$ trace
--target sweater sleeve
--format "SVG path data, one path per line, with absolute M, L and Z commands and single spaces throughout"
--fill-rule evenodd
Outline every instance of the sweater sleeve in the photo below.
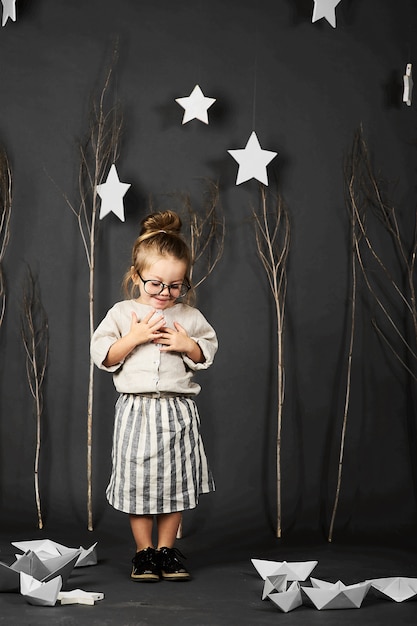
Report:
M 112 307 L 108 312 L 93 334 L 90 346 L 90 352 L 93 360 L 97 367 L 109 372 L 114 372 L 118 370 L 123 363 L 121 362 L 110 367 L 103 366 L 103 363 L 112 344 L 122 336 L 122 331 L 120 325 L 119 317 L 116 307 Z
M 196 316 L 195 324 L 189 335 L 199 346 L 201 349 L 205 360 L 201 363 L 196 363 L 184 354 L 183 359 L 188 368 L 194 371 L 203 370 L 211 366 L 218 348 L 218 342 L 216 334 L 213 328 L 199 311 L 196 310 L 197 315 Z

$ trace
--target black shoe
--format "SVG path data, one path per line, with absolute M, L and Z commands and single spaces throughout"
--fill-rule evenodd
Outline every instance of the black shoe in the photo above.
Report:
M 156 552 L 154 548 L 149 547 L 136 553 L 136 554 L 132 560 L 133 564 L 133 568 L 131 574 L 131 579 L 135 581 L 156 582 L 160 580 L 159 568 L 157 563 Z
M 156 554 L 161 576 L 163 580 L 178 581 L 185 581 L 190 579 L 191 577 L 189 573 L 179 559 L 178 555 L 183 558 L 187 558 L 177 549 L 173 548 L 162 547 L 156 551 Z

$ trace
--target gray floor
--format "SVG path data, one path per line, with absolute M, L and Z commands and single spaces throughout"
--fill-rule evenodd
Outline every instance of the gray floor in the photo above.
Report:
M 304 605 L 289 613 L 281 613 L 269 600 L 261 601 L 263 582 L 252 565 L 250 558 L 294 561 L 317 560 L 318 564 L 311 575 L 333 582 L 339 579 L 348 584 L 371 578 L 390 576 L 417 576 L 417 549 L 406 545 L 394 547 L 386 545 L 329 544 L 324 541 L 278 541 L 270 533 L 262 537 L 237 533 L 234 537 L 220 538 L 196 533 L 179 541 L 177 546 L 188 556 L 186 563 L 194 578 L 189 582 L 134 583 L 129 578 L 132 547 L 128 527 L 121 533 L 120 528 L 90 533 L 67 529 L 56 532 L 5 531 L 0 534 L 0 561 L 9 564 L 14 560 L 14 549 L 9 542 L 15 540 L 49 538 L 72 547 L 87 546 L 97 539 L 99 563 L 95 566 L 73 569 L 66 588 L 105 592 L 105 598 L 92 607 L 79 605 L 46 607 L 32 606 L 18 593 L 0 593 L 0 623 L 8 626 L 21 625 L 39 626 L 47 624 L 69 626 L 75 625 L 104 626 L 180 625 L 207 626 L 262 625 L 332 626 L 413 624 L 417 623 L 417 601 L 411 600 L 400 604 L 380 598 L 370 591 L 360 609 L 319 611 L 311 606 Z

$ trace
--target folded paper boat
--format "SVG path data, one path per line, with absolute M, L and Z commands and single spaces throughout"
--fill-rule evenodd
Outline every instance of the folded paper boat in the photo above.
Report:
M 96 542 L 86 549 L 81 546 L 80 545 L 81 553 L 74 567 L 84 567 L 88 566 L 97 565 L 97 549 L 96 551 L 97 542 Z
M 269 576 L 286 574 L 288 581 L 305 581 L 311 572 L 318 563 L 318 561 L 292 562 L 282 561 L 282 562 L 258 559 L 251 559 L 251 561 L 257 571 L 264 580 Z
M 36 553 L 40 560 L 47 560 L 54 556 L 62 556 L 72 554 L 78 549 L 65 546 L 54 541 L 48 539 L 44 540 L 33 540 L 17 542 L 12 542 L 12 545 L 24 552 L 30 550 Z M 83 567 L 97 564 L 97 554 L 96 550 L 97 542 L 96 542 L 86 549 L 81 546 L 79 547 L 80 553 L 77 561 L 74 567 Z
M 53 557 L 47 560 L 41 561 L 34 552 L 30 551 L 19 557 L 12 567 L 26 573 L 43 582 L 46 582 L 59 575 L 62 580 L 62 585 L 64 587 L 74 567 L 76 562 L 80 555 L 80 549 L 73 549 L 69 554 Z
M 405 577 L 389 577 L 385 578 L 373 579 L 370 582 L 373 589 L 377 591 L 377 593 L 396 602 L 402 602 L 412 598 L 417 595 L 417 578 Z
M 34 553 L 29 551 L 23 555 L 19 555 L 14 563 L 9 566 L 3 563 L 0 563 L 0 591 L 5 592 L 9 592 L 13 591 L 18 592 L 20 588 L 20 573 L 22 572 L 40 581 L 50 575 L 51 571 L 44 565 Z
M 34 605 L 47 606 L 53 606 L 55 605 L 62 586 L 62 580 L 60 576 L 54 578 L 46 582 L 41 582 L 29 575 L 22 572 L 20 572 L 20 592 L 27 602 Z
M 344 609 L 359 608 L 371 585 L 371 581 L 367 581 L 351 585 L 344 585 L 340 580 L 335 583 L 331 583 L 317 579 L 311 578 L 312 587 L 301 586 L 302 590 L 308 597 L 318 610 L 326 609 Z
M 20 579 L 18 571 L 14 570 L 9 566 L 1 562 L 0 563 L 0 592 L 15 592 L 19 591 Z
M 60 575 L 63 587 L 65 585 L 73 569 L 76 562 L 80 555 L 80 550 L 76 549 L 71 554 L 63 556 L 53 557 L 45 561 L 41 561 L 35 553 L 30 550 L 23 555 L 19 555 L 14 563 L 9 566 L 0 562 L 0 592 L 8 592 L 19 591 L 20 585 L 20 574 L 21 572 L 32 577 L 40 582 L 47 582 Z
M 267 598 L 270 593 L 285 591 L 287 590 L 287 576 L 284 574 L 280 575 L 267 576 L 265 579 L 262 596 L 263 600 Z
M 283 612 L 287 613 L 302 605 L 302 600 L 301 589 L 298 581 L 293 581 L 290 585 L 287 590 L 273 593 L 269 594 L 269 599 Z
M 61 556 L 63 553 L 58 550 L 58 544 L 53 541 L 47 539 L 45 540 L 35 540 L 16 542 L 11 542 L 12 545 L 20 550 L 24 553 L 30 551 L 34 552 L 41 561 L 46 560 L 54 556 Z
M 41 561 L 35 553 L 29 550 L 25 554 L 16 556 L 16 561 L 9 567 L 18 572 L 22 572 L 40 581 L 41 581 L 51 574 L 51 570 Z M 56 574 L 58 577 L 59 573 Z

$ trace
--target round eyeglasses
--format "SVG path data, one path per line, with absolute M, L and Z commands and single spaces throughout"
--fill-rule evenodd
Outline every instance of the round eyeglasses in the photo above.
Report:
M 166 284 L 161 281 L 151 279 L 145 280 L 139 275 L 144 287 L 144 291 L 149 295 L 160 295 L 167 287 L 169 294 L 176 298 L 184 297 L 187 294 L 191 287 L 187 282 L 181 282 L 169 284 Z

